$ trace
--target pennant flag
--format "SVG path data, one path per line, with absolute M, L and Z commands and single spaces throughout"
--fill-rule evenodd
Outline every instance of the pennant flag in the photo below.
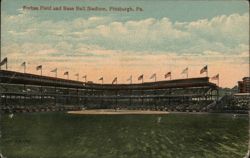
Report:
M 138 79 L 138 80 L 142 80 L 143 78 L 143 74 L 139 76 Z
M 42 70 L 42 65 L 40 65 L 36 67 L 36 70 Z
M 69 75 L 69 72 L 68 71 L 63 74 L 65 75 Z
M 207 72 L 208 68 L 207 65 L 205 66 L 200 70 L 200 74 L 203 74 L 201 73 Z
M 213 80 L 219 80 L 219 74 L 216 75 L 211 78 Z
M 103 80 L 103 77 L 102 77 L 98 80 Z
M 5 64 L 7 64 L 8 60 L 6 56 L 0 63 L 0 67 L 1 66 Z
M 165 78 L 171 77 L 171 72 L 169 72 L 165 74 Z
M 112 82 L 112 84 L 117 83 L 117 78 L 116 76 Z
M 188 67 L 184 69 L 181 74 L 187 74 L 188 72 Z
M 52 72 L 57 72 L 57 68 L 56 68 L 52 70 L 50 71 Z
M 153 75 L 149 78 L 151 79 L 156 78 L 156 73 L 152 74 Z
M 26 66 L 26 62 L 24 62 L 20 65 L 23 66 L 25 67 Z

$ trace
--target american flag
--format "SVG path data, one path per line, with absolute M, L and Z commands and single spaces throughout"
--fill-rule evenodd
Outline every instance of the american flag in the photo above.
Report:
M 181 74 L 187 74 L 188 72 L 188 67 L 184 69 Z
M 165 78 L 171 77 L 171 72 L 169 72 L 165 74 Z
M 1 66 L 7 63 L 8 61 L 7 57 L 5 58 L 1 61 L 0 62 L 0 66 Z
M 152 74 L 153 75 L 149 78 L 152 79 L 156 77 L 156 73 Z
M 63 74 L 65 75 L 69 75 L 69 72 L 68 71 Z
M 117 83 L 117 78 L 116 76 L 112 82 L 112 84 Z
M 98 80 L 103 80 L 103 77 L 102 77 Z
M 56 68 L 52 70 L 50 71 L 52 72 L 57 72 L 57 68 Z
M 207 65 L 205 66 L 200 70 L 200 74 L 203 74 L 201 73 L 207 72 L 208 68 Z
M 138 79 L 138 80 L 142 80 L 143 78 L 143 74 L 139 76 Z
M 36 67 L 36 70 L 41 70 L 42 69 L 42 65 L 40 65 Z
M 132 74 L 127 80 L 127 81 L 131 81 L 132 79 Z
M 219 74 L 216 75 L 211 78 L 213 80 L 219 80 Z
M 24 62 L 20 65 L 23 66 L 25 67 L 26 66 L 26 62 Z

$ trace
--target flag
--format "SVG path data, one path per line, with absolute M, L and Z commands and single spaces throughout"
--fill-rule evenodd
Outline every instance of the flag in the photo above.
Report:
M 69 72 L 68 71 L 63 74 L 65 75 L 69 75 Z
M 211 78 L 213 80 L 219 80 L 219 74 L 216 75 Z
M 20 65 L 23 66 L 25 67 L 26 66 L 26 62 L 24 62 Z
M 128 81 L 132 81 L 132 75 L 126 80 Z
M 78 73 L 74 75 L 78 78 L 76 79 L 79 80 L 79 73 Z
M 42 70 L 42 65 L 40 65 L 36 67 L 36 70 Z
M 26 71 L 26 62 L 24 62 L 20 65 L 24 68 L 24 74 Z
M 171 72 L 169 72 L 165 74 L 165 78 L 171 77 Z
M 6 56 L 0 63 L 0 67 L 1 66 L 5 64 L 7 64 L 8 60 Z
M 82 76 L 83 80 L 84 78 L 86 83 L 87 79 L 87 75 Z
M 138 79 L 138 80 L 142 80 L 143 78 L 143 74 L 139 76 Z
M 116 76 L 112 82 L 112 84 L 117 83 L 117 78 Z
M 50 71 L 52 72 L 57 72 L 57 68 L 56 68 L 52 70 Z
M 156 78 L 156 73 L 152 74 L 153 75 L 149 78 L 151 79 Z
M 181 74 L 187 74 L 188 72 L 188 67 L 184 69 Z
M 207 65 L 205 66 L 200 70 L 200 74 L 203 74 L 201 73 L 207 72 L 208 68 Z
M 98 80 L 103 80 L 103 77 L 102 77 Z

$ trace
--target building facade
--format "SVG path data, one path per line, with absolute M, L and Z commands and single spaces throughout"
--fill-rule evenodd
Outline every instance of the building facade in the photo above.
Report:
M 239 93 L 250 93 L 250 77 L 245 77 L 241 80 L 243 81 L 238 81 L 238 89 Z

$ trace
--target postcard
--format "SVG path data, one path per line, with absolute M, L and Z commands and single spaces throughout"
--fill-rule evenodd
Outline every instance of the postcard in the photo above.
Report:
M 200 0 L 105 0 L 1 0 L 1 37 L 0 72 L 0 158 L 207 158 L 249 158 L 249 118 L 250 99 L 249 16 L 249 2 L 245 0 L 220 0 L 216 1 Z

